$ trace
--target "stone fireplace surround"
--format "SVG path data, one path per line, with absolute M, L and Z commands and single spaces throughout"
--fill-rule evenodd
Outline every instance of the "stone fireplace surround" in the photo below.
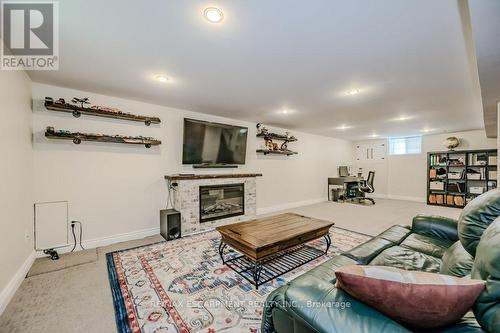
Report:
M 187 175 L 168 175 L 164 178 L 171 184 L 177 184 L 172 191 L 174 209 L 178 210 L 181 214 L 181 230 L 182 236 L 214 228 L 219 226 L 252 219 L 256 219 L 256 177 L 261 176 L 263 174 L 252 173 L 248 174 L 204 174 L 195 175 L 191 174 Z M 200 223 L 200 186 L 232 184 L 239 184 L 244 183 L 244 214 L 217 220 Z

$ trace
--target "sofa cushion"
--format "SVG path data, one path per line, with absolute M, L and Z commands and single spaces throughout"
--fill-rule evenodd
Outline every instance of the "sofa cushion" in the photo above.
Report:
M 377 236 L 377 238 L 380 238 L 385 239 L 392 242 L 396 244 L 400 244 L 406 237 L 412 233 L 411 229 L 407 226 L 395 225 L 389 228 Z
M 359 300 L 371 306 L 397 321 L 413 328 L 426 329 L 441 327 L 457 323 L 471 308 L 478 296 L 485 289 L 485 281 L 451 277 L 451 276 L 425 272 L 401 270 L 393 267 L 379 266 L 368 266 L 353 265 L 341 267 L 336 273 L 337 278 L 337 286 Z
M 344 253 L 343 255 L 350 258 L 356 260 L 360 264 L 366 264 L 370 261 L 381 252 L 386 249 L 394 245 L 393 243 L 387 240 L 380 238 L 376 237 L 358 246 L 351 250 Z
M 439 258 L 441 258 L 446 250 L 454 243 L 448 240 L 443 239 L 439 239 L 421 235 L 414 233 L 407 237 L 400 245 L 400 246 L 411 249 L 426 254 Z
M 474 307 L 474 312 L 478 321 L 484 329 L 492 333 L 500 333 L 500 216 L 486 229 L 477 247 L 475 259 L 471 275 L 474 279 L 482 279 L 486 281 L 487 287 L 485 291 L 481 294 Z
M 409 331 L 401 325 L 372 308 L 357 300 L 333 285 L 322 280 L 312 276 L 302 275 L 290 283 L 285 295 L 287 309 L 291 316 L 301 321 L 306 325 L 314 329 L 315 332 L 324 333 L 342 333 L 351 332 L 368 333 L 372 332 L 391 333 L 409 333 Z M 291 324 L 289 328 L 286 332 L 292 332 Z
M 441 264 L 441 259 L 403 247 L 397 246 L 393 246 L 383 251 L 369 263 L 369 265 L 388 266 L 409 270 L 414 270 L 432 272 L 439 272 Z
M 440 269 L 440 273 L 458 277 L 463 277 L 470 274 L 473 266 L 474 261 L 472 257 L 463 247 L 459 240 L 446 250 L 442 258 L 442 263 Z
M 494 189 L 496 190 L 491 190 L 479 196 L 467 204 L 467 206 L 463 209 L 459 218 L 458 226 L 459 238 L 465 250 L 473 256 L 476 254 L 476 248 L 484 231 L 500 214 L 500 189 Z
M 335 271 L 339 268 L 343 266 L 357 264 L 357 261 L 342 255 L 338 255 L 330 259 L 318 266 L 307 272 L 306 274 L 314 276 L 330 283 L 334 284 L 336 279 L 335 275 Z
M 434 238 L 444 239 L 455 242 L 454 241 L 458 240 L 457 220 L 451 218 L 435 215 L 419 214 L 413 218 L 411 230 L 415 233 L 427 236 Z

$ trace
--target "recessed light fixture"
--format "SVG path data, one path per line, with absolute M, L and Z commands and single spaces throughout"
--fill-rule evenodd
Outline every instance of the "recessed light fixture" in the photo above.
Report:
M 433 131 L 433 129 L 425 128 L 420 131 L 420 132 L 424 133 L 428 133 L 432 131 Z
M 352 128 L 352 126 L 349 126 L 344 124 L 342 125 L 341 125 L 335 128 L 335 129 L 340 130 L 346 130 Z
M 371 138 L 375 138 L 379 136 L 378 134 L 374 133 L 370 135 Z
M 169 79 L 166 77 L 162 75 L 158 75 L 154 77 L 156 78 L 155 79 L 160 82 L 162 83 L 166 83 Z
M 396 120 L 401 121 L 405 121 L 410 119 L 413 117 L 405 116 L 401 116 L 397 118 L 396 119 Z
M 209 22 L 214 23 L 218 23 L 222 21 L 224 16 L 222 10 L 218 9 L 220 8 L 213 7 L 209 7 L 204 10 L 204 16 Z
M 284 109 L 280 112 L 283 114 L 288 114 L 289 112 L 289 110 L 285 109 Z
M 356 95 L 360 93 L 360 90 L 358 89 L 350 89 L 352 90 L 348 90 L 346 93 L 346 94 L 351 96 Z

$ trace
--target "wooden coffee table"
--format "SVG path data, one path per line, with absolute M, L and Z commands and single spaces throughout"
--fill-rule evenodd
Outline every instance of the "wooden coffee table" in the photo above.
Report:
M 334 223 L 291 213 L 278 215 L 224 226 L 215 228 L 221 235 L 221 242 L 219 246 L 219 254 L 223 263 L 233 269 L 257 288 L 261 285 L 278 277 L 327 253 L 332 242 L 328 231 Z M 322 237 L 326 239 L 326 251 L 305 245 L 308 242 Z M 242 254 L 240 255 L 232 254 L 232 256 L 225 258 L 224 250 L 228 245 Z

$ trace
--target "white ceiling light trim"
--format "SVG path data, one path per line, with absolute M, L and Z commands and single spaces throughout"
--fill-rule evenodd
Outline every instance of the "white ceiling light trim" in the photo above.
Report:
M 224 15 L 221 9 L 214 7 L 208 7 L 204 10 L 203 14 L 206 20 L 207 20 L 211 23 L 219 23 L 223 20 L 224 16 Z

